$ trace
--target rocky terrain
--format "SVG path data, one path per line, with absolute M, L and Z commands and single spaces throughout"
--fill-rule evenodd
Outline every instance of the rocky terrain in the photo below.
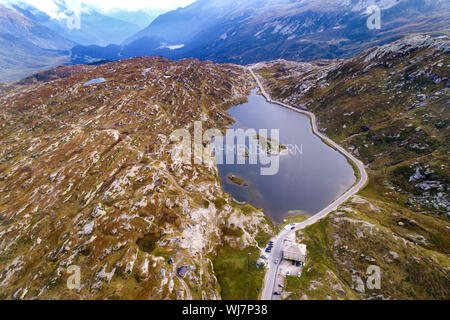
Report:
M 434 37 L 417 35 L 383 46 L 371 49 L 358 57 L 348 60 L 325 60 L 312 63 L 299 63 L 280 60 L 257 65 L 259 75 L 274 97 L 292 105 L 313 111 L 319 119 L 321 130 L 351 151 L 366 164 L 370 177 L 370 183 L 360 194 L 327 219 L 308 229 L 301 236 L 311 250 L 310 263 L 301 279 L 290 279 L 285 298 L 327 298 L 446 299 L 450 297 L 449 287 L 450 193 L 448 160 L 449 156 L 449 105 L 450 43 L 448 37 Z M 381 290 L 364 290 L 367 268 L 371 265 L 379 265 L 383 273 Z M 334 284 L 335 290 L 329 291 L 330 283 Z
M 186 165 L 171 159 L 180 144 L 171 140 L 173 130 L 184 128 L 193 131 L 194 121 L 202 120 L 204 129 L 213 128 L 223 129 L 232 121 L 226 113 L 226 109 L 246 99 L 253 84 L 245 68 L 233 65 L 217 65 L 192 59 L 175 62 L 160 58 L 136 58 L 99 66 L 64 66 L 39 73 L 14 84 L 0 87 L 0 221 L 0 299 L 184 299 L 257 298 L 262 282 L 262 270 L 247 270 L 247 253 L 256 261 L 259 250 L 272 232 L 272 227 L 263 214 L 250 206 L 240 206 L 223 194 L 213 157 L 202 165 Z M 76 290 L 68 290 L 69 266 L 80 266 L 82 286 Z M 232 288 L 230 279 L 247 278 Z M 105 82 L 90 84 L 85 82 L 102 77 Z M 255 281 L 253 286 L 242 288 L 245 281 Z M 228 264 L 227 259 L 235 259 L 238 263 Z

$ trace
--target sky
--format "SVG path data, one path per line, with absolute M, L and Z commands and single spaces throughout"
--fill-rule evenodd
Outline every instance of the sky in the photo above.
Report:
M 142 9 L 167 9 L 165 10 L 175 9 L 179 7 L 184 7 L 194 2 L 196 0 L 122 0 L 65 0 L 66 4 L 72 8 L 79 8 L 81 3 L 93 6 L 101 11 L 106 12 L 113 9 L 125 9 L 129 11 L 136 11 Z M 50 16 L 54 17 L 58 15 L 58 9 L 55 2 L 63 2 L 64 0 L 0 0 L 0 3 L 5 3 L 24 2 L 32 5 L 45 12 Z

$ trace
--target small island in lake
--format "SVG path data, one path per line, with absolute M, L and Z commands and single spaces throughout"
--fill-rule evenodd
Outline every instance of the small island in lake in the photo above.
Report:
M 227 176 L 227 179 L 233 183 L 242 186 L 247 187 L 248 185 L 248 183 L 244 182 L 244 180 L 243 179 L 236 176 L 232 174 L 231 174 Z
M 258 135 L 254 136 L 253 139 L 257 140 L 261 148 L 266 150 L 267 154 L 272 155 L 279 155 L 284 151 L 288 149 L 288 147 L 284 145 L 280 144 L 280 142 L 274 139 L 268 138 L 265 137 L 258 134 Z

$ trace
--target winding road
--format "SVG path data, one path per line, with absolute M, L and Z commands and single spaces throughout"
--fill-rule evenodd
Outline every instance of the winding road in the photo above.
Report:
M 350 153 L 318 130 L 316 116 L 311 112 L 299 109 L 278 101 L 272 100 L 265 90 L 262 84 L 253 71 L 253 67 L 249 67 L 248 69 L 257 83 L 261 91 L 262 95 L 266 98 L 269 103 L 273 103 L 289 109 L 295 112 L 301 113 L 310 117 L 314 134 L 322 139 L 356 165 L 359 171 L 360 178 L 358 182 L 332 203 L 324 209 L 304 222 L 295 224 L 293 229 L 284 229 L 273 239 L 274 245 L 268 260 L 268 268 L 265 279 L 263 292 L 261 296 L 261 300 L 271 300 L 275 298 L 281 298 L 272 294 L 276 291 L 280 291 L 274 288 L 279 267 L 279 263 L 275 264 L 275 260 L 282 261 L 282 248 L 285 240 L 294 233 L 314 224 L 325 217 L 330 213 L 337 210 L 339 206 L 361 190 L 368 183 L 368 176 L 364 164 Z

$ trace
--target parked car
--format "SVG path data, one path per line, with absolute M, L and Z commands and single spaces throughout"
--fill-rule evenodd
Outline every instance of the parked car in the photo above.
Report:
M 294 230 L 295 228 L 296 227 L 291 227 L 291 230 Z
M 281 284 L 277 285 L 281 288 L 283 288 L 285 287 Z
M 280 296 L 281 294 L 278 292 L 274 292 L 274 295 Z
M 298 272 L 297 275 L 298 278 L 302 277 L 301 276 L 301 272 Z
M 296 265 L 296 267 L 300 267 L 300 262 L 297 262 Z
M 274 262 L 274 264 L 278 264 L 279 262 L 279 260 L 277 258 Z
M 295 261 L 292 261 L 292 265 L 295 265 Z
M 289 276 L 290 275 L 290 271 L 287 271 L 286 274 L 286 276 Z

